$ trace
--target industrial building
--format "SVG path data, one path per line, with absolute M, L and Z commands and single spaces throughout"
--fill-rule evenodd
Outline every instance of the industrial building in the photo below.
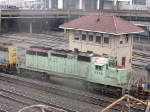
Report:
M 1 4 L 4 5 L 15 5 L 26 8 L 27 9 L 80 9 L 84 10 L 88 9 L 93 10 L 98 9 L 98 10 L 102 9 L 106 9 L 123 10 L 149 10 L 150 4 L 150 0 L 1 0 Z

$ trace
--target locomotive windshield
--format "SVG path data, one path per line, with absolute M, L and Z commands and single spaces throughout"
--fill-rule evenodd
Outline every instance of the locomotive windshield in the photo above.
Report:
M 111 66 L 112 67 L 117 65 L 117 61 L 113 60 L 110 60 L 109 62 L 109 66 Z
M 95 66 L 95 70 L 97 70 L 101 71 L 102 70 L 102 66 L 96 65 Z

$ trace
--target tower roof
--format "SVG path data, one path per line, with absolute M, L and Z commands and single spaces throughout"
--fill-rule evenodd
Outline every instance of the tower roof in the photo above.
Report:
M 67 29 L 79 30 L 86 31 L 96 32 L 103 33 L 111 34 L 116 35 L 126 34 L 133 33 L 138 33 L 143 32 L 145 31 L 141 28 L 134 25 L 128 21 L 127 21 L 115 16 L 116 15 L 103 15 L 95 14 L 91 14 L 89 15 L 83 16 L 79 18 L 75 19 L 61 25 L 60 24 L 60 28 Z

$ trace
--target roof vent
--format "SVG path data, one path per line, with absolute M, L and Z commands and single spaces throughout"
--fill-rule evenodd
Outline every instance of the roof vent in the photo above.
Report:
M 98 15 L 97 21 L 100 21 L 100 15 Z

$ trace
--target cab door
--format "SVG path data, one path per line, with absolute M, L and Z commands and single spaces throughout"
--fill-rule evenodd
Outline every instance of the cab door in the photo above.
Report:
M 104 81 L 105 75 L 104 72 L 105 74 L 104 69 L 105 71 L 104 66 L 105 68 L 104 64 L 99 64 L 95 65 L 97 64 L 92 64 L 92 67 L 90 75 L 88 76 L 88 80 L 92 82 L 94 82 L 101 83 L 99 82 L 103 83 Z

